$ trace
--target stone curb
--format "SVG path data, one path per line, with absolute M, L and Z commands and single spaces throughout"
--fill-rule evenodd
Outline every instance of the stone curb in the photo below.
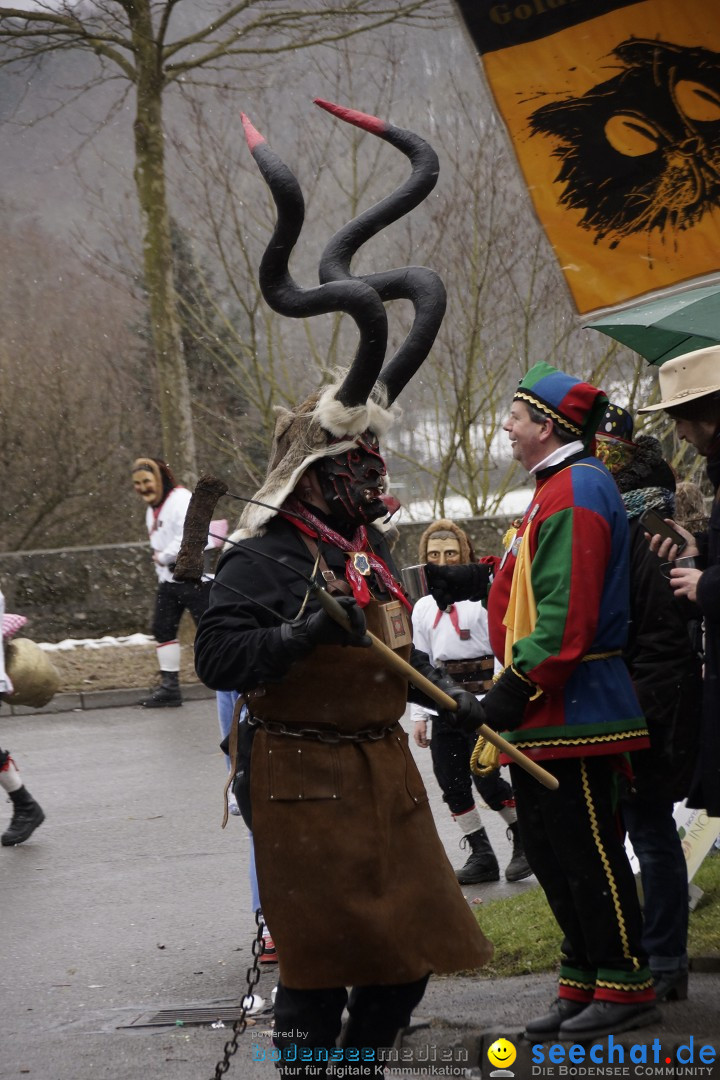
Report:
M 57 714 L 66 712 L 92 710 L 113 707 L 125 707 L 138 705 L 143 693 L 143 688 L 133 688 L 56 694 L 48 704 L 40 709 L 27 706 L 9 706 L 11 714 L 19 716 L 28 715 Z M 213 698 L 215 692 L 200 683 L 193 683 L 180 686 L 185 701 L 203 700 Z

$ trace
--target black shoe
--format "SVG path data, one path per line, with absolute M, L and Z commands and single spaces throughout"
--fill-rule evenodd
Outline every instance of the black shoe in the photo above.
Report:
M 14 808 L 13 816 L 9 828 L 0 838 L 1 846 L 13 846 L 25 842 L 40 824 L 44 821 L 45 817 L 43 810 L 36 801 L 32 798 L 29 803 Z
M 680 969 L 672 972 L 654 973 L 654 987 L 657 1001 L 683 1001 L 687 999 L 688 993 L 688 969 Z
M 504 876 L 508 882 L 513 882 L 522 880 L 532 875 L 533 872 L 526 858 L 520 837 L 517 822 L 508 826 L 507 835 L 513 847 L 511 860 L 505 870 Z
M 499 866 L 485 829 L 482 828 L 464 836 L 460 842 L 461 847 L 470 846 L 471 854 L 463 867 L 456 872 L 457 881 L 461 884 L 473 884 L 498 881 L 500 877 Z
M 584 1011 L 588 1006 L 589 1002 L 578 1002 L 563 998 L 557 998 L 548 1012 L 542 1016 L 529 1021 L 525 1026 L 525 1037 L 538 1038 L 554 1037 L 559 1030 L 562 1023 Z
M 577 1041 L 592 1040 L 612 1034 L 617 1034 L 659 1022 L 662 1017 L 661 1012 L 653 1002 L 625 1004 L 603 1001 L 594 1001 L 579 1014 L 563 1022 L 559 1029 L 558 1036 L 561 1041 Z
M 153 691 L 149 697 L 141 701 L 140 705 L 144 708 L 178 707 L 182 705 L 182 697 L 179 685 L 179 672 L 161 671 L 160 685 Z

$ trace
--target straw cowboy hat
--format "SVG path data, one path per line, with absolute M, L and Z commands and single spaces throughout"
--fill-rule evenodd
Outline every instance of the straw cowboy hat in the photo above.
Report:
M 678 356 L 664 363 L 659 370 L 659 380 L 661 399 L 658 403 L 638 410 L 639 413 L 647 413 L 679 406 L 694 400 L 720 391 L 720 344 Z

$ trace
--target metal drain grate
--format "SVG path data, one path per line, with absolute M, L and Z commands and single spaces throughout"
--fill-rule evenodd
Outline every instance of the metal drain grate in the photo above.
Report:
M 131 1028 L 212 1024 L 221 1021 L 225 1024 L 231 1024 L 240 1018 L 242 1010 L 240 1004 L 229 1006 L 206 1006 L 166 1008 L 155 1012 L 144 1013 L 129 1023 L 117 1025 L 120 1028 Z M 268 1020 L 273 1016 L 271 1010 L 263 1010 L 246 1019 L 249 1026 L 254 1026 L 259 1019 Z

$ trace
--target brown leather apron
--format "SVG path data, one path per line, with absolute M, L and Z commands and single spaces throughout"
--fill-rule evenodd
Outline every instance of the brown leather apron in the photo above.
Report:
M 294 665 L 285 680 L 248 696 L 251 713 L 262 721 L 326 732 L 329 740 L 272 733 L 261 725 L 253 741 L 251 787 L 256 862 L 263 913 L 278 950 L 281 980 L 287 987 L 303 989 L 410 982 L 425 975 L 478 967 L 493 953 L 460 889 L 434 825 L 427 794 L 399 722 L 406 706 L 406 680 L 385 668 L 380 655 L 371 648 L 325 646 Z M 380 630 L 378 605 L 373 601 L 365 610 L 370 630 Z M 344 740 L 338 737 L 391 728 L 379 737 Z

